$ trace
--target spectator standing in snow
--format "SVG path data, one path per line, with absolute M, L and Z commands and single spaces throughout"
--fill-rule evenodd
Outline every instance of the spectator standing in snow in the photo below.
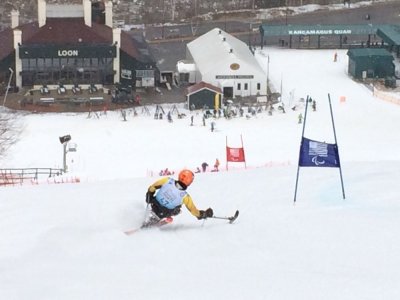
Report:
M 214 164 L 214 171 L 218 172 L 219 171 L 219 167 L 220 163 L 218 159 L 219 158 L 217 158 Z
M 191 214 L 199 219 L 199 220 L 213 217 L 213 210 L 209 208 L 205 210 L 198 210 L 193 202 L 191 197 L 186 190 L 192 183 L 194 179 L 194 175 L 192 171 L 185 169 L 178 174 L 178 181 L 170 177 L 165 177 L 158 180 L 149 187 L 146 194 L 146 201 L 151 207 L 151 215 L 148 221 L 153 224 L 165 218 L 169 218 L 171 222 L 172 216 L 178 215 L 181 211 L 182 204 L 184 204 Z
M 121 114 L 123 119 L 123 121 L 127 121 L 126 116 L 126 111 L 125 110 L 121 110 Z
M 215 123 L 213 120 L 211 123 L 211 131 L 212 133 L 215 129 Z
M 302 124 L 303 117 L 301 113 L 298 115 L 298 124 Z
M 141 103 L 141 99 L 140 95 L 136 95 L 135 97 L 135 101 L 133 102 L 137 105 L 140 105 Z
M 206 172 L 208 165 L 206 162 L 203 162 L 201 166 L 202 166 L 202 171 L 205 172 Z

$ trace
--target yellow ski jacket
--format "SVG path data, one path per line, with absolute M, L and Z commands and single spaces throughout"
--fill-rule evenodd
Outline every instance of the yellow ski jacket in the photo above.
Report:
M 196 207 L 191 197 L 187 192 L 186 195 L 182 198 L 182 202 L 190 212 L 193 216 L 198 217 L 200 216 L 200 212 Z M 162 178 L 153 183 L 148 189 L 149 192 L 154 193 L 156 192 L 156 190 L 160 189 L 162 185 L 166 184 L 169 180 L 171 178 L 167 177 L 163 177 L 165 178 Z

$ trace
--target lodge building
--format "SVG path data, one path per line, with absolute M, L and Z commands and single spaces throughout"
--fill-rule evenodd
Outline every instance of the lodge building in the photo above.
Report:
M 113 28 L 112 1 L 93 3 L 89 0 L 83 0 L 82 5 L 51 5 L 42 0 L 38 0 L 38 21 L 19 25 L 19 11 L 13 11 L 11 15 L 11 27 L 0 33 L 0 83 L 6 84 L 11 77 L 11 85 L 20 88 L 47 85 L 83 85 L 87 84 L 106 85 L 113 85 L 119 83 L 124 86 L 129 86 L 134 89 L 155 87 L 158 72 L 155 61 L 148 50 L 145 41 L 138 41 L 119 28 Z
M 177 68 L 179 75 L 181 81 L 196 84 L 203 82 L 214 87 L 210 90 L 214 92 L 221 89 L 224 99 L 231 99 L 239 97 L 265 96 L 267 93 L 267 76 L 257 61 L 253 53 L 246 43 L 218 28 L 214 28 L 187 44 L 186 49 L 186 58 L 177 63 Z M 193 92 L 191 89 L 188 94 Z

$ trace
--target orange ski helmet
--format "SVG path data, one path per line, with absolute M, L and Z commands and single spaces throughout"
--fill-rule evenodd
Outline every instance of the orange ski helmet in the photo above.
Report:
M 187 169 L 184 169 L 179 173 L 178 180 L 184 184 L 188 187 L 193 181 L 194 180 L 194 176 L 193 172 Z

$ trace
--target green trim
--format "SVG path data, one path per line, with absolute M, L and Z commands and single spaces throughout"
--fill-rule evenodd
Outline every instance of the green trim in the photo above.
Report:
M 287 25 L 260 25 L 260 33 L 265 36 L 278 36 L 291 35 L 295 36 L 304 35 L 349 35 L 354 34 L 358 35 L 367 34 L 376 34 L 379 26 L 370 24 L 362 25 L 323 25 L 319 24 L 313 25 L 294 25 L 291 24 Z

